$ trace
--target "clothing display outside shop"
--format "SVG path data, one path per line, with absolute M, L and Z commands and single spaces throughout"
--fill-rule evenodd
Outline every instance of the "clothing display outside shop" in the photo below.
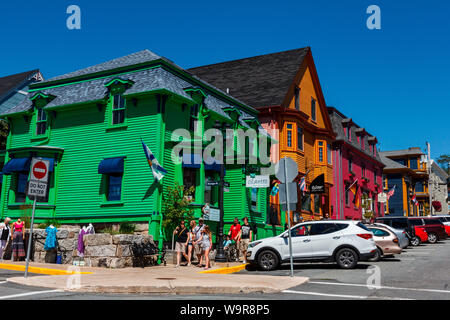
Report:
M 25 257 L 24 238 L 23 230 L 24 228 L 24 221 L 20 222 L 21 223 L 15 222 L 13 225 L 13 230 L 14 230 L 13 234 L 12 249 L 13 260 L 17 261 L 20 258 Z
M 45 229 L 45 231 L 47 235 L 44 246 L 44 250 L 49 251 L 47 250 L 55 249 L 57 246 L 57 237 L 56 239 L 57 228 L 52 225 L 51 225 Z
M 1 224 L 0 222 L 0 259 L 3 259 L 3 254 L 6 247 L 8 241 L 10 237 L 10 228 L 8 223 L 6 223 L 2 222 Z
M 79 233 L 78 240 L 77 252 L 79 257 L 82 258 L 84 257 L 85 244 L 83 239 L 84 235 L 89 234 L 95 234 L 95 230 L 92 224 L 89 224 L 88 227 L 84 226 L 82 228 Z

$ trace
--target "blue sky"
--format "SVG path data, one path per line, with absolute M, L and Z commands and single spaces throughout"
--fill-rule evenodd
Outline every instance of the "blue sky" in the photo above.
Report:
M 430 142 L 433 158 L 450 151 L 450 76 L 450 4 L 446 1 L 391 0 L 291 1 L 242 0 L 216 1 L 161 1 L 47 0 L 2 3 L 0 14 L 0 34 L 2 41 L 0 57 L 0 77 L 40 67 L 45 79 L 148 48 L 185 68 L 308 46 L 312 49 L 327 104 L 334 106 L 378 138 L 382 150 L 402 149 L 412 146 L 424 148 L 426 140 Z M 66 26 L 67 7 L 74 4 L 81 8 L 81 30 L 68 30 Z M 370 30 L 366 27 L 367 7 L 374 4 L 381 8 L 381 30 Z

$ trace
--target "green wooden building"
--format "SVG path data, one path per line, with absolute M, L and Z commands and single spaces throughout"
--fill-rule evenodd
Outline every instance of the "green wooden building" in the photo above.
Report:
M 202 138 L 206 130 L 218 123 L 230 125 L 234 129 L 261 129 L 260 134 L 270 139 L 257 122 L 257 111 L 189 73 L 169 60 L 145 49 L 133 54 L 30 85 L 28 96 L 21 102 L 1 113 L 0 117 L 8 122 L 10 129 L 6 144 L 1 191 L 1 216 L 15 218 L 30 215 L 32 202 L 25 196 L 31 157 L 39 156 L 50 160 L 50 187 L 47 197 L 36 204 L 36 223 L 56 219 L 62 223 L 88 223 L 149 222 L 149 232 L 157 239 L 162 239 L 161 221 L 164 210 L 164 196 L 168 187 L 177 184 L 195 187 L 192 206 L 196 217 L 202 216 L 201 208 L 208 202 L 213 209 L 218 206 L 218 186 L 206 186 L 205 181 L 218 179 L 220 165 L 187 161 L 200 149 L 204 149 L 207 144 Z M 266 226 L 269 189 L 246 189 L 246 175 L 260 173 L 262 163 L 253 164 L 227 164 L 225 179 L 230 185 L 224 194 L 224 222 L 227 231 L 234 217 L 242 218 L 246 215 L 257 228 L 257 238 L 275 235 L 281 230 Z M 197 146 L 189 153 L 184 152 L 176 162 L 170 154 L 179 141 L 171 136 L 176 129 L 184 129 L 192 134 L 191 142 Z M 159 183 L 154 179 L 142 147 L 141 138 L 167 173 Z M 246 148 L 256 153 L 259 146 L 249 143 Z M 217 222 L 207 221 L 216 234 Z M 235 151 L 241 147 L 237 143 Z

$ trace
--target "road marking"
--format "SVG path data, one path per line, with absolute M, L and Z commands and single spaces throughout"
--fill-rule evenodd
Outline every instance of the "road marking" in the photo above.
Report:
M 399 259 L 402 261 L 414 261 L 417 259 L 413 258 L 408 258 L 400 257 Z
M 316 292 L 295 291 L 293 291 L 295 290 L 284 290 L 281 292 L 285 293 L 289 293 L 307 295 L 325 296 L 332 297 L 353 298 L 356 299 L 366 299 L 369 297 L 367 296 L 363 296 L 347 295 L 329 294 L 322 293 Z
M 11 295 L 5 296 L 0 296 L 0 300 L 17 298 L 27 296 L 40 294 L 51 293 L 60 292 L 64 292 L 61 290 L 47 290 L 43 291 L 37 291 L 24 293 Z
M 449 293 L 450 295 L 450 290 L 429 289 L 425 289 L 407 288 L 398 287 L 384 286 L 372 286 L 371 288 L 379 290 L 382 289 L 398 290 L 417 291 L 426 292 L 445 293 Z M 310 284 L 321 284 L 330 285 L 345 286 L 349 286 L 364 287 L 369 288 L 369 286 L 364 284 L 341 283 L 323 282 L 313 282 L 311 281 L 307 283 Z

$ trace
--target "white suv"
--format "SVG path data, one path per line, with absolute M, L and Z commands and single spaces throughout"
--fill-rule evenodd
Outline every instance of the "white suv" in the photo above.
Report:
M 327 262 L 334 261 L 342 268 L 349 269 L 355 267 L 358 261 L 366 261 L 375 255 L 377 248 L 374 241 L 372 232 L 367 229 L 361 222 L 348 220 L 324 220 L 300 223 L 291 228 L 292 250 L 293 260 L 297 262 L 309 262 L 318 261 Z M 290 262 L 288 232 L 287 230 L 280 235 L 251 242 L 248 247 L 247 255 L 247 259 L 250 263 L 258 265 L 263 270 L 272 270 L 278 267 L 281 263 Z

